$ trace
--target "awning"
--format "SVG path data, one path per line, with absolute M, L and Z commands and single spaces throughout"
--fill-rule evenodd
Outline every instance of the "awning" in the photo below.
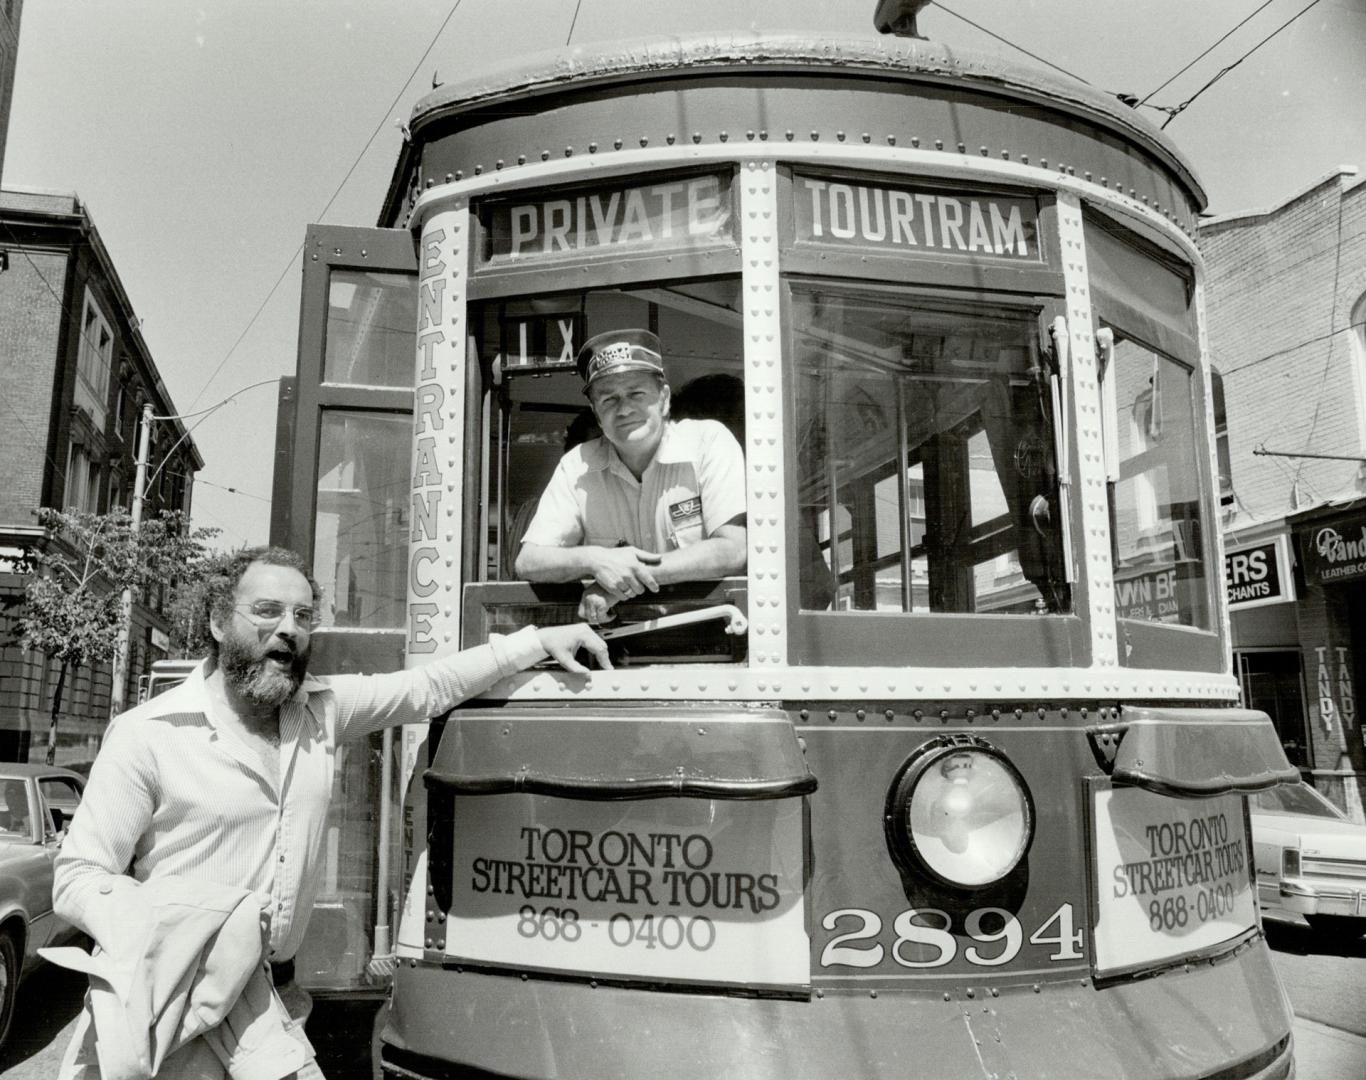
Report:
M 1232 792 L 1252 792 L 1299 779 L 1299 771 L 1288 762 L 1272 722 L 1264 712 L 1238 709 L 1124 707 L 1117 722 L 1088 726 L 1088 735 L 1099 756 L 1109 762 L 1113 781 L 1136 786 L 1161 794 L 1182 797 L 1211 797 Z
M 432 765 L 423 776 L 428 788 L 464 795 L 531 793 L 571 799 L 613 800 L 679 797 L 740 800 L 796 797 L 814 792 L 818 782 L 808 769 L 791 719 L 784 712 L 694 708 L 602 710 L 591 715 L 567 715 L 558 709 L 509 709 L 457 711 L 448 720 Z

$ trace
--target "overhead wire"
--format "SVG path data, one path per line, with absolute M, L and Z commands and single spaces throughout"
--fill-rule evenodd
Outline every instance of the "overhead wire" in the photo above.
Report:
M 321 221 L 330 209 L 381 131 L 388 124 L 390 116 L 432 51 L 463 0 L 456 0 L 385 112 L 322 210 L 314 219 Z M 303 250 L 305 241 L 300 241 L 269 290 L 248 321 L 246 325 L 206 380 L 199 393 L 189 404 L 192 409 L 256 323 Z
M 1264 45 L 1318 4 L 1322 0 L 1310 0 L 1310 3 L 1260 41 L 1232 63 L 1224 67 L 1187 99 L 1169 110 L 1170 114 L 1160 128 L 1164 129 L 1206 91 L 1227 74 L 1246 60 Z
M 565 47 L 570 44 L 582 5 L 583 0 L 577 0 L 573 16 L 567 37 L 566 36 Z
M 1144 106 L 1156 95 L 1177 79 L 1226 40 L 1234 33 L 1276 0 L 1266 0 L 1261 5 L 1226 32 L 1191 61 L 1136 103 Z
M 992 38 L 1026 55 L 1050 68 L 1068 76 L 1086 85 L 1091 85 L 1089 81 L 1041 57 L 1004 37 L 999 35 L 948 7 L 939 0 L 932 0 L 935 6 L 950 14 Z

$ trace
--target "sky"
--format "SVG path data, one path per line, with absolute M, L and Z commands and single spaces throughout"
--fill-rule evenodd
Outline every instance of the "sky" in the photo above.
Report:
M 398 124 L 437 80 L 451 83 L 526 54 L 597 42 L 715 31 L 790 31 L 820 36 L 870 33 L 873 0 L 220 0 L 25 0 L 3 186 L 77 193 L 90 211 L 128 293 L 155 362 L 181 415 L 209 412 L 186 419 L 206 464 L 194 487 L 194 524 L 219 528 L 221 547 L 267 542 L 274 445 L 275 379 L 295 372 L 300 283 L 298 251 L 309 222 L 374 225 L 401 145 Z M 1247 23 L 1151 98 L 1153 104 L 1175 108 L 1240 59 L 1173 119 L 1166 130 L 1202 179 L 1214 215 L 1270 208 L 1344 165 L 1366 164 L 1366 0 L 966 0 L 951 0 L 920 15 L 920 33 L 953 46 L 999 53 L 1020 64 L 1038 64 L 1014 45 L 1104 91 L 1145 98 L 1246 18 Z M 1248 56 L 1248 52 L 1307 6 L 1308 10 Z M 1142 114 L 1160 125 L 1167 114 L 1145 107 Z

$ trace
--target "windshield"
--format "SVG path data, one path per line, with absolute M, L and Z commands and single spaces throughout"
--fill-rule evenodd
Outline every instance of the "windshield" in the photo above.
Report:
M 1255 807 L 1268 812 L 1298 814 L 1331 819 L 1344 820 L 1345 816 L 1330 802 L 1316 790 L 1304 783 L 1289 785 L 1281 785 L 1257 793 L 1252 797 Z
M 798 505 L 802 607 L 808 610 L 1023 614 L 1068 611 L 1071 597 L 1064 582 L 1049 380 L 1038 349 L 1038 313 L 934 304 L 892 294 L 793 286 L 793 321 L 796 331 Z

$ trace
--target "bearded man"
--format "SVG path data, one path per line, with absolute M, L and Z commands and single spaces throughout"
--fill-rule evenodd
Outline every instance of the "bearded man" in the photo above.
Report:
M 505 677 L 550 656 L 571 672 L 588 670 L 573 655 L 582 647 L 609 668 L 606 644 L 584 624 L 524 630 L 409 670 L 381 675 L 310 676 L 310 635 L 319 622 L 320 589 L 296 554 L 276 547 L 241 551 L 208 590 L 205 612 L 214 642 L 208 659 L 186 682 L 124 714 L 111 725 L 56 862 L 54 910 L 110 949 L 100 934 L 118 935 L 121 926 L 107 914 L 109 904 L 135 887 L 173 880 L 181 898 L 184 884 L 241 889 L 261 908 L 261 955 L 250 962 L 276 989 L 265 996 L 300 1043 L 309 996 L 294 984 L 292 958 L 302 942 L 323 875 L 322 857 L 337 745 L 362 739 L 381 728 L 435 717 Z M 88 1000 L 61 1076 L 99 1078 L 99 1014 Z M 173 1052 L 156 1075 L 166 1078 L 213 1075 L 205 1043 L 223 1060 L 224 1041 L 204 1036 Z M 163 942 L 147 962 L 154 965 L 171 951 Z M 311 1060 L 298 1076 L 321 1076 Z M 224 1076 L 237 1074 L 224 1059 Z

